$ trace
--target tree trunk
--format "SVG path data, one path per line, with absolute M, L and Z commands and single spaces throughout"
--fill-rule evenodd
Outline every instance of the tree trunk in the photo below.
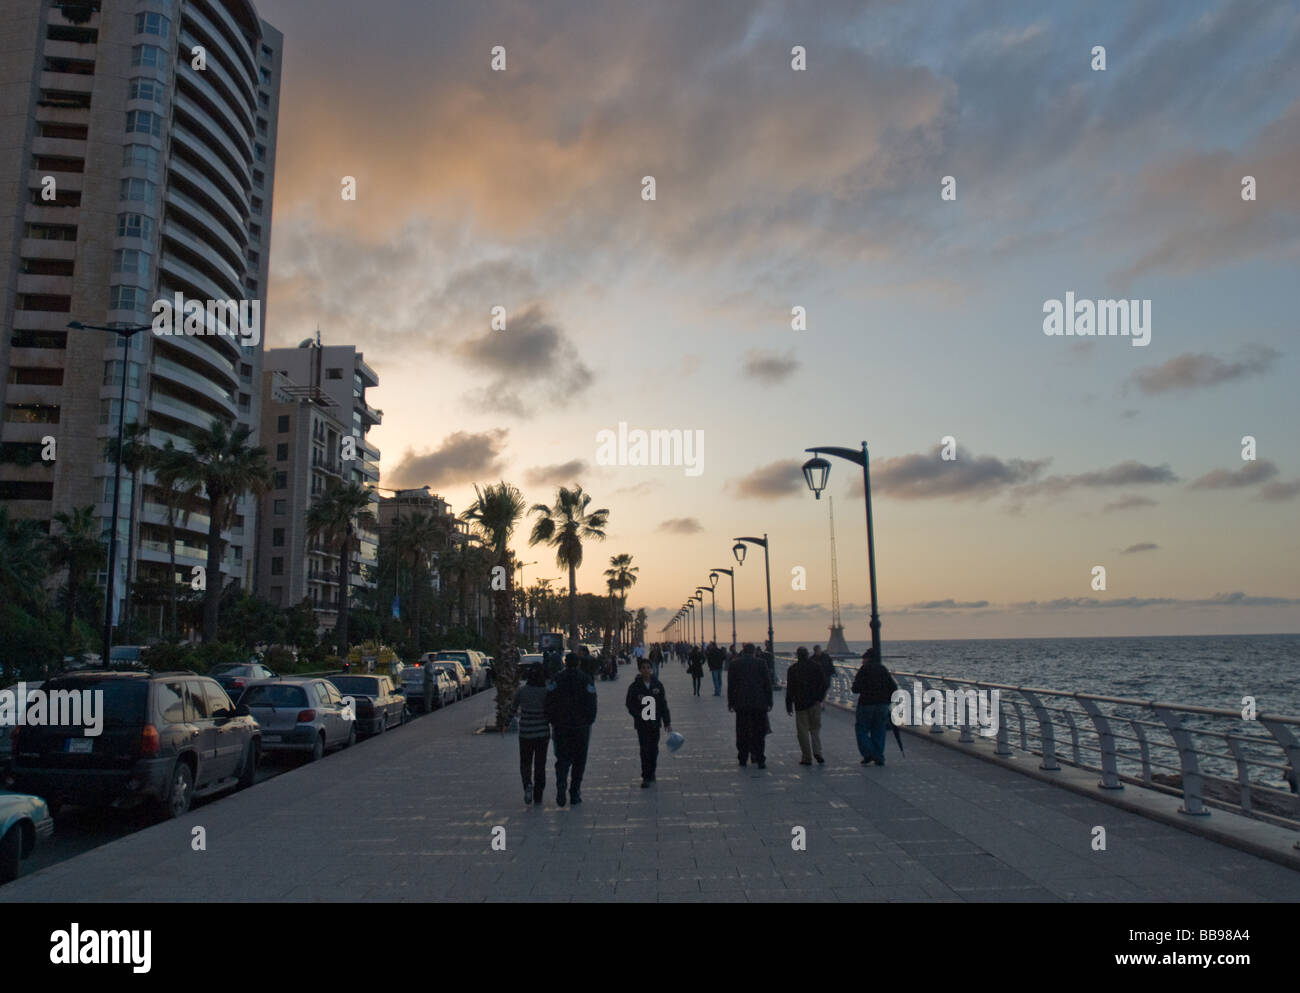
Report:
M 350 532 L 345 538 L 340 550 L 339 563 L 339 573 L 338 614 L 336 628 L 336 634 L 338 639 L 340 656 L 345 657 L 348 650 L 348 621 L 349 599 L 348 592 L 350 567 L 351 537 Z
M 571 562 L 569 568 L 569 611 L 571 650 L 576 650 L 580 640 L 577 619 L 576 583 L 576 569 Z
M 223 545 L 220 536 L 223 502 L 219 497 L 209 501 L 209 512 L 210 516 L 205 576 L 206 590 L 204 606 L 203 639 L 205 643 L 216 641 L 219 615 L 219 602 L 223 587 L 221 568 Z
M 497 600 L 494 611 L 498 627 L 497 651 L 494 663 L 497 694 L 497 729 L 504 734 L 509 722 L 509 713 L 518 690 L 518 670 L 515 664 L 516 630 L 513 605 L 512 570 L 506 561 L 506 590 L 496 592 Z
M 65 598 L 65 613 L 64 634 L 68 635 L 71 633 L 75 611 L 75 599 L 77 586 L 75 573 L 69 560 L 68 577 L 68 589 Z
M 175 577 L 176 569 L 176 557 L 175 550 L 176 536 L 175 513 L 174 506 L 169 500 L 168 507 L 169 551 L 170 570 L 169 575 L 169 585 L 170 631 L 174 636 L 177 631 L 177 586 Z

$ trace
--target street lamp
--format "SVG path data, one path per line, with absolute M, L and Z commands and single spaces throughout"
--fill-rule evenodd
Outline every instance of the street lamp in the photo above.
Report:
M 716 644 L 716 595 L 713 587 L 716 585 L 716 577 L 712 580 L 713 586 L 707 586 L 697 587 L 696 591 L 697 597 L 704 592 L 709 593 L 711 598 L 711 613 L 712 641 Z
M 698 600 L 699 618 L 699 625 L 696 631 L 698 637 L 701 644 L 703 644 L 703 616 L 702 605 L 703 597 L 698 588 L 694 594 L 689 598 L 692 602 L 693 606 Z
M 765 532 L 762 538 L 752 537 L 740 537 L 735 539 L 737 543 L 732 549 L 737 561 L 742 566 L 745 558 L 745 543 L 753 544 L 762 547 L 764 551 L 768 623 L 768 652 L 770 657 L 769 666 L 773 684 L 776 685 L 775 666 L 775 648 L 773 631 L 770 581 L 770 562 L 768 538 Z
M 67 328 L 78 330 L 98 330 L 117 334 L 122 341 L 122 381 L 120 393 L 112 511 L 112 520 L 108 558 L 108 571 L 102 644 L 102 664 L 106 667 L 110 665 L 115 589 L 118 522 L 120 506 L 120 487 L 123 453 L 127 381 L 129 377 L 129 362 L 128 351 L 130 338 L 136 334 L 153 329 L 151 324 L 120 327 L 85 324 L 79 321 L 68 322 Z M 128 507 L 128 529 L 132 515 Z M 129 577 L 130 563 L 127 567 Z
M 712 570 L 710 574 L 710 581 L 716 587 L 719 574 L 725 574 L 730 578 L 731 594 L 732 632 L 731 645 L 734 649 L 736 641 L 735 606 L 734 571 L 730 568 L 717 567 Z
M 882 661 L 875 564 L 873 521 L 869 472 L 869 459 L 867 443 L 863 441 L 859 450 L 832 447 L 806 448 L 815 456 L 803 464 L 802 470 L 805 480 L 818 500 L 828 481 L 830 464 L 826 459 L 820 457 L 822 453 L 842 458 L 862 467 L 866 514 L 868 557 L 871 603 L 871 614 L 870 625 L 873 653 L 878 663 Z

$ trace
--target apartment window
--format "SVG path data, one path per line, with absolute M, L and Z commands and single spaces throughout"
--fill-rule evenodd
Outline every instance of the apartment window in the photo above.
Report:
M 51 25 L 47 30 L 47 39 L 58 41 L 67 41 L 79 44 L 96 44 L 98 36 L 98 29 L 58 25 Z
M 160 160 L 160 154 L 157 149 L 141 144 L 134 143 L 124 146 L 123 167 L 142 167 L 156 172 L 159 168 Z
M 121 386 L 122 360 L 107 360 L 105 366 L 103 385 Z M 138 388 L 140 384 L 141 364 L 134 362 L 128 362 L 128 385 L 132 388 Z
M 276 460 L 281 462 L 289 460 L 289 445 L 286 443 L 278 443 L 276 451 Z
M 256 143 L 254 149 L 255 159 L 260 162 L 265 162 L 267 147 L 259 143 Z
M 132 50 L 131 66 L 149 66 L 164 71 L 167 67 L 167 54 L 165 50 L 159 47 L 151 45 L 135 45 Z
M 60 409 L 58 405 L 38 404 L 7 404 L 5 410 L 5 421 L 12 423 L 46 423 L 55 424 L 59 423 Z
M 253 169 L 253 178 L 255 185 L 260 187 L 264 185 L 265 177 L 264 173 L 260 170 Z
M 254 213 L 261 214 L 263 209 L 263 200 L 258 197 L 251 197 L 251 208 Z
M 247 288 L 256 294 L 258 291 L 258 281 L 252 277 L 248 277 L 245 281 Z
M 146 12 L 136 14 L 135 30 L 137 34 L 151 34 L 166 38 L 170 33 L 170 19 L 160 13 Z
M 53 483 L 8 481 L 0 481 L 0 500 L 28 500 L 51 501 L 53 496 Z
M 269 59 L 273 59 L 273 50 L 264 44 L 261 47 L 261 53 L 264 58 Z
M 240 363 L 240 378 L 247 380 L 252 378 L 252 365 L 245 363 Z
M 250 224 L 249 231 L 250 238 L 260 243 L 262 230 L 260 225 L 256 224 Z
M 284 499 L 275 499 L 273 502 L 273 514 L 281 516 L 287 514 L 287 501 Z
M 283 547 L 285 544 L 285 528 L 274 528 L 272 531 L 272 541 L 273 547 Z
M 21 311 L 36 311 L 58 313 L 70 313 L 71 296 L 47 294 L 16 294 L 16 300 L 15 309 Z
M 51 138 L 77 140 L 86 140 L 88 136 L 88 125 L 47 122 L 37 122 L 37 136 Z
M 125 178 L 120 181 L 120 199 L 124 201 L 137 201 L 153 203 L 156 196 L 156 183 L 140 178 Z
M 58 349 L 66 349 L 67 331 L 23 330 L 15 330 L 10 339 L 12 347 L 19 348 Z
M 249 412 L 251 405 L 251 395 L 240 393 L 238 399 L 238 407 L 241 412 Z
M 290 417 L 287 415 L 279 415 L 277 419 L 277 433 L 287 433 L 290 429 Z
M 25 274 L 38 275 L 72 276 L 75 270 L 74 262 L 70 259 L 27 259 L 22 260 L 21 272 Z
M 268 134 L 269 130 L 269 125 L 267 120 L 262 118 L 257 118 L 257 130 L 259 134 L 264 136 Z
M 84 172 L 84 159 L 71 157 L 59 156 L 39 155 L 34 157 L 34 168 L 44 172 L 60 172 L 80 174 Z
M 265 109 L 269 107 L 270 103 L 269 96 L 267 93 L 258 91 L 259 106 Z
M 9 371 L 8 382 L 14 385 L 60 386 L 63 382 L 63 370 L 59 368 L 37 368 L 11 367 Z
M 147 309 L 144 289 L 132 286 L 115 286 L 110 287 L 110 298 L 109 309 L 143 312 Z
M 274 489 L 283 489 L 287 488 L 287 473 L 282 471 L 274 473 Z
M 91 105 L 91 94 L 84 92 L 41 89 L 38 106 L 68 109 L 88 109 Z
M 81 206 L 81 191 L 56 188 L 54 199 L 47 199 L 43 188 L 32 188 L 30 191 L 29 202 L 39 206 L 74 207 Z
M 284 571 L 284 557 L 273 557 L 271 561 L 271 574 L 275 576 L 283 575 Z
M 77 236 L 77 227 L 73 225 L 57 225 L 34 223 L 28 223 L 24 230 L 24 237 L 40 240 L 75 241 Z
M 162 125 L 162 119 L 160 115 L 148 111 L 132 110 L 126 112 L 126 132 L 131 133 L 139 133 L 148 134 L 157 137 L 161 137 Z
M 118 237 L 125 237 L 138 238 L 146 241 L 151 239 L 152 231 L 152 219 L 144 215 L 133 213 L 118 214 L 118 226 L 117 233 Z M 75 228 L 74 237 L 70 240 L 75 240 Z
M 148 252 L 131 249 L 118 249 L 114 251 L 113 272 L 134 274 L 148 278 L 150 270 L 150 256 Z
M 43 69 L 48 72 L 83 75 L 94 75 L 95 64 L 93 60 L 62 58 L 46 56 L 44 60 Z
M 150 101 L 161 106 L 164 101 L 164 86 L 160 82 L 146 78 L 133 78 L 129 85 L 129 99 L 136 99 Z
M 343 371 L 341 368 L 328 368 L 326 373 L 327 379 L 334 380 L 341 380 Z
M 261 82 L 268 85 L 270 84 L 272 76 L 270 70 L 265 67 L 261 67 L 259 71 Z
M 260 254 L 256 251 L 250 249 L 247 253 L 248 260 L 250 264 L 256 266 L 260 264 Z
M 119 423 L 120 402 L 116 397 L 112 399 L 101 399 L 100 406 L 99 425 L 115 425 Z M 134 401 L 128 400 L 126 408 L 126 422 L 131 423 L 138 421 L 139 405 Z

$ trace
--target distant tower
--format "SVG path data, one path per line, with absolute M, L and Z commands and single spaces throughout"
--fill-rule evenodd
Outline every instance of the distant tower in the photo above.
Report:
M 841 615 L 833 511 L 833 497 L 828 496 L 830 519 L 832 586 L 832 621 L 827 649 L 827 653 L 833 655 L 848 655 L 849 650 L 844 637 Z

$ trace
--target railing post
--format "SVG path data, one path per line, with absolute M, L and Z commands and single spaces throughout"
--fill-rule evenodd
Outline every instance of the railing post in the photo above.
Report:
M 1138 741 L 1141 758 L 1143 783 L 1149 787 L 1152 783 L 1152 772 L 1149 745 L 1144 727 L 1137 718 L 1130 718 L 1130 724 Z
M 1059 771 L 1060 767 L 1056 757 L 1054 728 L 1047 710 L 1036 694 L 1021 688 L 1020 691 L 1034 710 L 1040 725 L 1040 738 L 1042 742 L 1042 762 L 1039 768 L 1045 771 Z
M 1252 808 L 1251 785 L 1249 779 L 1248 761 L 1241 743 L 1230 730 L 1225 736 L 1225 740 L 1235 759 L 1237 768 L 1237 777 L 1239 788 L 1239 805 L 1244 813 L 1249 813 Z
M 933 734 L 944 734 L 945 726 L 941 720 L 932 725 L 929 730 Z M 923 690 L 923 700 L 924 694 L 929 692 L 933 687 L 928 679 L 922 678 L 920 680 Z M 925 708 L 923 704 L 920 709 L 920 713 L 924 713 Z
M 1118 777 L 1116 748 L 1114 735 L 1111 730 L 1108 718 L 1093 700 L 1076 698 L 1092 720 L 1099 738 L 1102 778 L 1098 785 L 1104 789 L 1124 789 Z
M 1028 732 L 1021 704 L 1017 700 L 1012 700 L 1011 704 L 1015 709 L 1017 716 L 1021 750 L 1027 753 L 1030 751 L 1028 743 Z
M 969 721 L 969 709 L 965 714 L 961 715 L 957 725 L 960 729 L 959 738 L 959 743 L 974 743 L 974 738 Z M 954 685 L 954 681 L 950 679 L 945 679 L 944 682 L 955 691 L 960 691 L 960 685 Z
M 1172 712 L 1166 708 L 1153 703 L 1152 707 L 1168 729 L 1179 752 L 1180 764 L 1182 772 L 1182 789 L 1184 802 L 1179 811 L 1192 816 L 1209 816 L 1210 811 L 1205 808 L 1202 801 L 1202 778 L 1194 742 L 1192 736 L 1183 724 L 1183 715 Z
M 1080 752 L 1078 730 L 1075 724 L 1073 714 L 1066 709 L 1062 708 L 1060 712 L 1063 719 L 1067 725 L 1070 733 L 1072 745 L 1072 764 L 1078 767 L 1084 767 Z
M 1013 757 L 1014 754 L 1008 743 L 1007 723 L 1004 719 L 1003 712 L 1003 703 L 999 694 L 998 721 L 998 730 L 996 740 L 995 755 L 1003 757 Z

